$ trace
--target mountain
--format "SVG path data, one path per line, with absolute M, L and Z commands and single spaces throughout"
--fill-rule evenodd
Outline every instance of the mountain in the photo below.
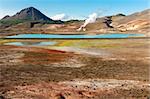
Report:
M 86 28 L 86 31 L 95 32 L 99 33 L 100 32 L 106 33 L 111 32 L 125 32 L 134 33 L 132 32 L 137 33 L 149 33 L 150 31 L 150 17 L 149 19 L 150 13 L 150 9 L 149 9 L 139 12 L 134 13 L 130 15 L 125 16 L 124 14 L 119 14 L 110 16 L 100 17 L 102 18 L 97 18 L 96 22 L 88 24 L 85 28 Z
M 35 8 L 33 7 L 29 7 L 24 9 L 12 16 L 7 15 L 0 20 L 0 28 L 5 28 L 16 25 L 21 23 L 25 23 L 25 25 L 23 24 L 24 26 L 22 27 L 26 27 L 31 28 L 36 24 L 60 24 L 64 23 L 63 21 L 59 20 L 53 20 L 48 17 Z M 29 24 L 26 24 L 27 23 Z
M 120 19 L 113 22 L 112 23 L 113 27 L 118 29 L 122 31 L 134 31 L 143 32 L 141 31 L 149 32 L 150 28 L 149 30 L 150 26 L 150 17 L 149 19 L 150 13 L 150 9 L 149 9 L 139 12 L 134 13 L 125 17 Z
M 33 7 L 28 7 L 30 8 L 26 8 L 24 9 L 12 16 L 8 16 L 8 15 L 1 19 L 4 20 L 21 20 L 36 21 L 53 21 L 53 20 L 49 18 L 45 15 L 35 8 Z
M 25 9 L 24 9 L 19 12 L 13 16 L 6 16 L 1 20 L 0 21 L 0 32 L 5 32 L 7 33 L 12 31 L 16 32 L 29 33 L 33 32 L 34 33 L 78 33 L 76 32 L 81 33 L 79 32 L 86 33 L 97 33 L 95 34 L 102 33 L 119 33 L 123 32 L 134 33 L 149 33 L 150 29 L 150 18 L 149 20 L 150 13 L 150 9 L 145 10 L 140 12 L 134 13 L 130 15 L 119 14 L 115 15 L 102 17 L 97 19 L 94 23 L 90 23 L 85 27 L 85 31 L 82 30 L 78 32 L 77 29 L 81 27 L 80 26 L 84 24 L 85 20 L 78 20 L 60 21 L 55 21 L 49 18 L 36 9 L 32 7 L 30 7 Z M 4 24 L 6 25 L 1 25 Z M 23 19 L 23 23 L 22 21 Z

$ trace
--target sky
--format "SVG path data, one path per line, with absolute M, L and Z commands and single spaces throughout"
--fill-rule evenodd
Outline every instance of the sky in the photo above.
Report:
M 17 12 L 24 8 L 31 7 L 31 6 L 36 8 L 49 17 L 58 19 L 61 18 L 83 19 L 84 19 L 90 15 L 92 13 L 99 13 L 99 16 L 111 15 L 119 13 L 122 13 L 127 15 L 150 8 L 150 0 L 0 0 L 0 18 L 4 17 L 6 15 L 13 15 Z

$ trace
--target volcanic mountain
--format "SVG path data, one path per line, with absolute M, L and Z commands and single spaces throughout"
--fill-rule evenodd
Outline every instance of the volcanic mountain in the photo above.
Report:
M 64 23 L 63 21 L 59 20 L 53 20 L 48 17 L 35 8 L 33 7 L 30 7 L 26 8 L 22 10 L 21 11 L 16 13 L 15 15 L 11 16 L 7 15 L 0 20 L 0 28 L 5 28 L 17 25 L 20 23 L 25 23 L 21 25 L 24 25 L 18 28 L 25 28 L 23 27 L 31 28 L 36 24 L 60 24 Z
M 45 15 L 35 8 L 33 7 L 28 7 L 30 8 L 26 8 L 24 9 L 12 16 L 8 16 L 8 15 L 1 19 L 4 20 L 18 20 L 33 21 L 55 21 L 49 18 Z

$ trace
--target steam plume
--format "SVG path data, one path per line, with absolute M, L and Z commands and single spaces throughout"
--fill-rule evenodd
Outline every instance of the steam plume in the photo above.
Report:
M 98 14 L 97 13 L 93 13 L 90 15 L 89 16 L 85 21 L 83 25 L 82 24 L 78 30 L 77 28 L 77 31 L 81 31 L 82 28 L 85 32 L 85 27 L 90 23 L 94 23 L 96 20 L 98 16 Z

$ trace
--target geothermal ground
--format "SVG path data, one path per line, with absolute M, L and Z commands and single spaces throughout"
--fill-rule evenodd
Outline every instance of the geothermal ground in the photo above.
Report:
M 140 99 L 146 99 L 150 97 L 149 90 L 150 86 L 149 79 L 149 58 L 150 60 L 149 51 L 149 39 L 115 39 L 77 40 L 44 40 L 45 41 L 52 41 L 59 42 L 55 45 L 49 46 L 25 46 L 5 45 L 5 43 L 12 42 L 38 42 L 43 40 L 19 40 L 2 39 L 4 40 L 0 40 L 0 78 L 1 79 L 0 86 L 0 99 L 50 99 L 120 99 L 124 98 L 131 99 L 139 98 Z

